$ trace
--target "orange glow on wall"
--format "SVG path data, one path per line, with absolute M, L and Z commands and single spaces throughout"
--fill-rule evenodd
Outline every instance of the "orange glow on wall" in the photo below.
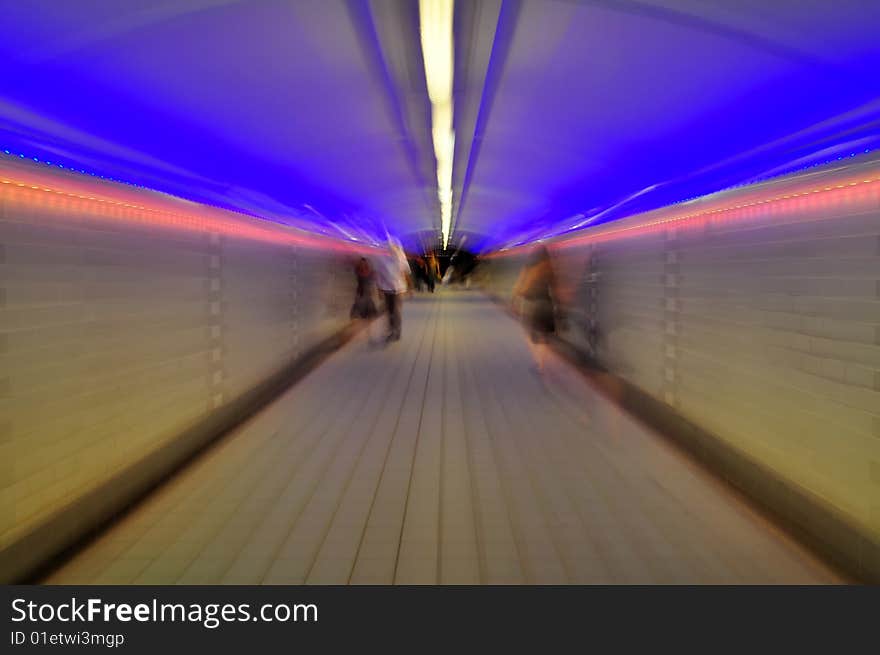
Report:
M 244 239 L 325 250 L 365 253 L 373 250 L 368 246 L 307 233 L 282 224 L 188 201 L 147 190 L 135 189 L 105 181 L 84 179 L 50 171 L 34 170 L 15 164 L 0 165 L 0 200 L 72 212 L 89 219 L 138 224 L 166 229 L 221 235 Z
M 560 249 L 661 232 L 673 228 L 679 232 L 746 222 L 765 223 L 781 222 L 789 217 L 808 216 L 829 206 L 836 206 L 842 203 L 876 209 L 880 200 L 880 170 L 875 168 L 868 173 L 861 172 L 823 183 L 816 180 L 789 180 L 776 186 L 773 194 L 766 185 L 757 185 L 710 196 L 682 205 L 674 205 L 581 231 L 573 235 L 550 240 L 549 245 Z M 508 256 L 530 249 L 531 243 L 488 255 L 489 258 Z

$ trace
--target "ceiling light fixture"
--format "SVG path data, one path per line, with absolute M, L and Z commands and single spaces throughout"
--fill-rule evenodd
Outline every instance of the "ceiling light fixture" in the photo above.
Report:
M 446 249 L 450 235 L 452 208 L 452 172 L 454 145 L 452 85 L 453 81 L 453 22 L 454 0 L 419 0 L 421 42 L 428 92 L 432 107 L 432 137 L 437 167 L 437 183 L 441 214 L 441 236 L 444 250 Z

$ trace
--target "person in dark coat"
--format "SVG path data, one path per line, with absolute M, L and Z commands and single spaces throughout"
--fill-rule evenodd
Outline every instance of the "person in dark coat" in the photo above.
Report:
M 357 284 L 354 302 L 351 309 L 350 316 L 352 320 L 365 319 L 370 319 L 379 314 L 374 301 L 375 276 L 372 267 L 366 258 L 361 257 L 355 265 L 354 270 L 356 278 Z

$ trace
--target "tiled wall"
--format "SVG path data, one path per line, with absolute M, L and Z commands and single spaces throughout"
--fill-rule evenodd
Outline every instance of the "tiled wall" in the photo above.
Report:
M 790 482 L 822 499 L 880 544 L 880 195 L 878 189 L 880 166 L 871 163 L 801 176 L 723 193 L 702 202 L 708 211 L 724 205 L 735 209 L 709 218 L 642 231 L 635 229 L 604 237 L 557 244 L 551 249 L 570 321 L 563 336 L 586 348 L 588 318 L 596 319 L 599 337 L 596 352 L 600 363 Z M 489 260 L 485 269 L 486 285 L 499 295 L 508 296 L 526 255 L 518 253 Z M 701 202 L 655 213 L 661 219 L 681 212 L 700 213 Z M 650 215 L 626 221 L 623 226 L 653 220 Z
M 0 523 L 0 551 L 64 507 L 282 368 L 309 346 L 347 323 L 354 279 L 343 255 L 332 251 L 246 239 L 204 231 L 188 231 L 96 215 L 95 203 L 35 198 L 36 193 L 15 193 L 7 185 L 0 189 Z

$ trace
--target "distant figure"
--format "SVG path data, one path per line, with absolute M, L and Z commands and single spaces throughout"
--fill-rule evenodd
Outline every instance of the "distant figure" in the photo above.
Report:
M 530 346 L 538 371 L 543 372 L 546 352 L 546 345 L 550 335 L 556 331 L 554 306 L 556 282 L 549 251 L 546 246 L 538 245 L 520 275 L 514 288 L 514 295 L 520 297 L 527 303 L 526 316 L 531 339 Z
M 371 266 L 366 258 L 361 257 L 355 265 L 354 270 L 357 282 L 357 286 L 355 295 L 355 299 L 351 309 L 350 316 L 353 320 L 362 319 L 370 319 L 376 316 L 378 312 L 373 299 L 374 283 L 374 274 Z
M 440 271 L 438 259 L 435 254 L 432 252 L 428 254 L 427 265 L 427 277 L 429 290 L 433 293 L 435 289 L 435 284 L 440 278 Z
M 415 256 L 410 262 L 410 266 L 415 290 L 421 292 L 426 281 L 426 265 L 423 258 L 419 256 Z
M 433 292 L 433 283 L 429 269 L 428 264 L 424 258 L 416 255 L 413 273 L 415 286 L 418 291 L 422 291 L 425 286 L 426 287 Z
M 385 300 L 385 307 L 388 317 L 389 332 L 385 342 L 398 341 L 401 337 L 402 322 L 401 307 L 403 294 L 408 291 L 408 283 L 409 265 L 405 255 L 399 243 L 390 239 L 388 252 L 378 263 L 376 271 L 376 283 Z

